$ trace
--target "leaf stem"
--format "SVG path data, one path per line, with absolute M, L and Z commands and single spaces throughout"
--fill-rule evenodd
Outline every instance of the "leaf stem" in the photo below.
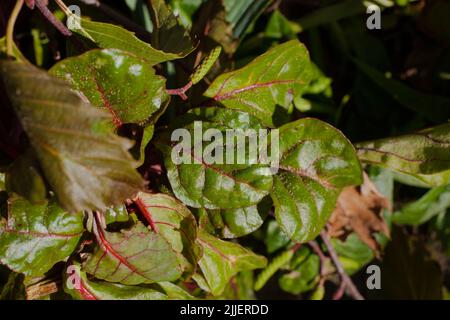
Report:
M 192 81 L 189 81 L 186 85 L 180 88 L 176 89 L 168 89 L 166 90 L 169 95 L 176 95 L 180 96 L 183 100 L 187 100 L 188 98 L 185 93 L 187 91 L 191 88 L 193 84 Z
M 9 19 L 7 24 L 6 37 L 7 56 L 12 57 L 14 56 L 13 48 L 14 44 L 13 33 L 14 35 L 14 27 L 18 16 L 23 6 L 24 2 L 24 0 L 17 0 Z
M 336 267 L 339 274 L 343 283 L 344 288 L 348 289 L 350 295 L 356 300 L 364 300 L 364 297 L 360 293 L 350 278 L 345 271 L 341 263 L 333 246 L 332 245 L 326 230 L 322 230 L 320 234 L 323 241 L 327 249 L 331 259 Z
M 319 286 L 322 286 L 324 283 L 326 279 L 325 276 L 325 269 L 326 257 L 322 251 L 319 245 L 316 241 L 311 241 L 307 243 L 318 256 L 320 260 L 320 277 Z
M 59 31 L 65 36 L 71 36 L 72 32 L 59 20 L 55 17 L 53 13 L 49 10 L 47 6 L 43 1 L 44 0 L 35 0 L 35 5 L 46 19 Z M 58 4 L 59 6 L 59 0 L 55 0 Z M 70 11 L 65 5 L 64 5 L 66 9 Z M 61 9 L 64 11 L 63 7 Z

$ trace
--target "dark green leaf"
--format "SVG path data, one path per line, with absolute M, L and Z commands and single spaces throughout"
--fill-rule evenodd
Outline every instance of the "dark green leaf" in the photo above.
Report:
M 294 240 L 298 242 L 304 242 L 314 239 L 319 233 L 325 224 L 334 208 L 338 197 L 342 188 L 349 185 L 356 185 L 362 183 L 362 176 L 361 167 L 353 147 L 347 139 L 336 129 L 325 123 L 315 119 L 306 118 L 287 124 L 280 128 L 280 171 L 274 178 L 274 186 L 271 194 L 275 207 L 275 214 L 278 222 L 285 233 Z
M 195 136 L 199 130 L 197 125 L 201 125 L 204 133 L 209 129 L 218 129 L 224 138 L 221 144 L 223 153 L 222 162 L 225 163 L 228 155 L 226 151 L 227 147 L 235 151 L 235 163 L 237 158 L 237 144 L 234 139 L 225 139 L 227 129 L 261 129 L 257 119 L 245 113 L 216 107 L 204 107 L 190 110 L 189 114 L 185 117 L 189 123 L 183 127 L 190 137 L 182 137 L 181 143 L 168 141 L 169 137 L 166 137 L 157 143 L 158 148 L 164 153 L 165 166 L 168 171 L 168 177 L 174 193 L 184 204 L 197 208 L 203 207 L 210 209 L 234 209 L 251 206 L 261 201 L 268 193 L 272 186 L 272 177 L 268 165 L 258 164 L 249 164 L 248 147 L 245 148 L 245 158 L 243 164 L 208 164 L 202 159 L 208 146 L 213 143 L 204 142 L 203 146 L 198 145 L 200 137 L 196 141 Z M 182 164 L 175 165 L 172 154 L 174 151 L 176 157 Z M 181 155 L 176 152 L 178 145 L 183 147 Z M 195 153 L 195 145 L 199 146 L 201 154 Z

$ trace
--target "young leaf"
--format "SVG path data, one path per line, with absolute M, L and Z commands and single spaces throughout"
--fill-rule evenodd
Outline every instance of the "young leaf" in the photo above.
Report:
M 64 291 L 69 294 L 75 299 L 82 300 L 163 300 L 168 299 L 166 295 L 152 288 L 144 286 L 131 286 L 103 281 L 97 280 L 89 280 L 85 272 L 82 271 L 79 263 L 74 262 L 64 271 L 63 283 Z
M 74 32 L 94 42 L 98 47 L 106 49 L 109 48 L 127 51 L 144 60 L 151 66 L 164 62 L 182 58 L 189 54 L 193 49 L 176 52 L 165 52 L 154 48 L 150 45 L 140 40 L 131 32 L 119 26 L 111 24 L 91 21 L 81 18 L 74 14 L 69 16 L 68 21 L 69 28 Z
M 0 65 L 2 77 L 15 110 L 30 141 L 46 179 L 61 205 L 69 211 L 79 211 L 85 209 L 103 209 L 123 202 L 134 195 L 143 185 L 143 181 L 135 169 L 137 165 L 127 151 L 131 146 L 129 141 L 113 134 L 105 125 L 110 118 L 107 113 L 83 102 L 79 96 L 72 92 L 65 82 L 48 75 L 47 73 L 29 65 L 3 60 Z
M 153 24 L 152 41 L 153 46 L 163 51 L 178 54 L 180 53 L 186 55 L 190 53 L 194 48 L 189 33 L 179 22 L 164 0 L 149 0 L 150 8 L 150 12 Z
M 175 196 L 188 206 L 198 208 L 202 207 L 210 209 L 234 209 L 251 206 L 261 201 L 268 193 L 272 186 L 272 176 L 268 165 L 258 164 L 250 164 L 248 153 L 250 149 L 246 146 L 245 150 L 240 150 L 245 157 L 243 164 L 227 164 L 207 163 L 203 157 L 210 143 L 205 142 L 202 147 L 196 138 L 203 139 L 202 133 L 198 133 L 198 125 L 202 126 L 204 133 L 209 129 L 219 130 L 223 138 L 223 143 L 219 142 L 222 147 L 221 163 L 226 163 L 226 156 L 232 153 L 236 154 L 233 163 L 237 162 L 237 144 L 234 139 L 225 139 L 227 129 L 239 129 L 243 130 L 252 129 L 259 130 L 261 127 L 257 119 L 243 112 L 214 107 L 205 107 L 190 110 L 183 120 L 188 123 L 179 129 L 188 135 L 180 143 L 168 141 L 169 137 L 162 137 L 157 143 L 158 148 L 163 152 L 165 166 L 168 172 L 168 177 Z M 175 164 L 172 153 L 179 145 L 183 146 L 181 164 Z M 196 145 L 202 154 L 196 152 Z M 201 125 L 194 121 L 202 121 Z M 233 150 L 227 152 L 227 148 Z
M 23 273 L 28 276 L 41 276 L 53 267 L 53 265 L 69 256 L 75 249 L 80 239 L 84 229 L 83 224 L 83 214 L 80 212 L 72 214 L 66 212 L 62 209 L 52 200 L 47 204 L 41 205 L 33 205 L 24 199 L 12 194 L 8 201 L 8 219 L 0 223 L 0 262 L 16 272 Z
M 280 172 L 274 178 L 274 185 L 271 195 L 274 202 L 276 219 L 285 233 L 296 242 L 304 242 L 314 239 L 326 223 L 335 206 L 337 198 L 343 187 L 362 183 L 362 176 L 361 167 L 353 147 L 349 141 L 336 129 L 321 121 L 315 119 L 305 118 L 280 127 Z
M 427 180 L 430 184 L 447 185 L 450 177 L 450 154 L 447 149 L 450 143 L 450 122 L 411 134 L 395 137 L 360 143 L 356 145 L 359 158 L 364 162 L 392 169 L 404 174 L 415 176 L 422 180 L 429 176 L 433 177 L 433 180 Z
M 151 231 L 138 221 L 130 228 L 121 230 L 121 232 L 112 232 L 106 231 L 101 227 L 98 213 L 94 223 L 94 231 L 97 242 L 94 253 L 88 257 L 83 266 L 83 270 L 97 278 L 111 282 L 117 282 L 128 285 L 135 285 L 145 283 L 152 283 L 162 281 L 173 281 L 179 278 L 183 272 L 183 268 L 176 252 L 162 235 Z
M 212 294 L 216 296 L 221 294 L 232 277 L 241 271 L 247 270 L 251 270 L 264 267 L 267 263 L 264 257 L 257 255 L 235 243 L 222 241 L 200 230 L 198 242 L 202 245 L 204 252 L 203 257 L 199 260 L 199 265 L 209 288 Z
M 313 71 L 306 48 L 296 39 L 277 46 L 257 58 L 243 68 L 223 74 L 216 78 L 205 93 L 205 95 L 229 108 L 247 112 L 261 120 L 267 126 L 274 127 L 284 121 L 294 98 L 298 94 L 307 86 L 313 75 Z
M 155 113 L 164 106 L 168 98 L 165 88 L 165 78 L 155 75 L 155 70 L 143 60 L 130 53 L 114 49 L 105 49 L 101 50 L 92 50 L 80 56 L 65 59 L 54 66 L 49 72 L 54 75 L 69 82 L 72 88 L 79 91 L 96 107 L 102 108 L 111 113 L 113 122 L 117 128 L 124 123 L 132 123 L 143 124 Z

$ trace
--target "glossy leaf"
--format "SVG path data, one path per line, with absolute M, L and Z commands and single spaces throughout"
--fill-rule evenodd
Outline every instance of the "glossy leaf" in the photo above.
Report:
M 120 205 L 113 208 L 109 208 L 105 211 L 104 216 L 106 225 L 113 223 L 120 222 L 126 222 L 130 219 L 127 209 L 125 205 Z
M 70 83 L 72 88 L 80 92 L 96 107 L 102 108 L 110 113 L 112 117 L 112 121 L 117 127 L 125 123 L 132 123 L 143 124 L 148 121 L 151 116 L 164 106 L 168 99 L 168 95 L 165 89 L 165 78 L 155 75 L 155 70 L 141 58 L 137 57 L 133 54 L 124 51 L 113 49 L 105 49 L 101 50 L 92 50 L 80 56 L 65 59 L 51 68 L 50 73 Z
M 432 185 L 444 185 L 448 184 L 450 176 L 450 154 L 448 151 L 448 146 L 450 142 L 450 124 L 447 123 L 411 134 L 361 143 L 356 145 L 359 158 L 364 162 L 392 169 L 404 174 L 411 175 Z
M 336 129 L 316 119 L 305 118 L 288 124 L 280 128 L 280 171 L 274 178 L 274 185 L 271 195 L 274 202 L 276 219 L 285 233 L 296 242 L 304 242 L 314 239 L 319 233 L 332 213 L 341 190 L 344 186 L 361 184 L 362 180 L 361 168 L 354 149 L 347 139 Z
M 73 263 L 65 270 L 63 282 L 64 291 L 69 294 L 75 299 L 82 300 L 163 300 L 168 299 L 166 295 L 152 288 L 143 286 L 131 286 L 103 281 L 97 280 L 89 280 L 86 273 L 82 271 L 78 263 Z
M 351 275 L 359 270 L 368 263 L 374 258 L 374 254 L 367 244 L 366 244 L 360 239 L 356 233 L 350 233 L 345 240 L 336 239 L 332 239 L 332 244 L 338 255 L 344 269 L 347 273 Z
M 152 43 L 155 47 L 163 51 L 177 54 L 186 55 L 190 53 L 194 48 L 189 33 L 179 22 L 167 4 L 165 0 L 149 0 L 148 2 L 153 24 Z
M 235 243 L 222 241 L 210 235 L 203 231 L 199 231 L 199 242 L 202 246 L 204 251 L 203 257 L 199 261 L 200 268 L 213 295 L 220 295 L 223 291 L 232 277 L 240 271 L 251 270 L 264 267 L 267 263 L 265 258 L 257 255 Z
M 94 231 L 97 243 L 93 254 L 88 257 L 83 266 L 83 270 L 99 279 L 105 280 L 111 282 L 116 282 L 128 285 L 133 285 L 163 281 L 172 281 L 178 279 L 181 275 L 183 271 L 182 266 L 174 249 L 172 249 L 170 244 L 163 236 L 148 229 L 142 223 L 137 222 L 129 228 L 123 229 L 119 232 L 110 232 L 103 229 L 100 224 L 98 215 L 94 224 Z
M 219 130 L 224 138 L 221 144 L 223 151 L 222 162 L 226 162 L 226 147 L 233 148 L 237 152 L 237 143 L 225 138 L 227 129 L 260 129 L 257 119 L 245 113 L 216 107 L 193 108 L 183 119 L 188 123 L 179 129 L 185 129 L 188 136 L 171 143 L 168 136 L 157 142 L 158 148 L 163 152 L 165 166 L 168 172 L 168 177 L 175 196 L 188 206 L 198 208 L 202 207 L 210 209 L 233 209 L 251 206 L 261 201 L 268 193 L 272 186 L 272 177 L 268 165 L 258 164 L 249 164 L 249 147 L 245 148 L 245 158 L 242 164 L 228 164 L 206 163 L 203 157 L 210 143 L 206 142 L 201 147 L 195 137 L 200 124 L 204 133 L 209 129 Z M 178 146 L 187 144 L 187 148 L 182 148 L 181 154 L 176 154 Z M 176 165 L 172 156 L 175 149 L 175 159 L 179 156 L 180 164 Z M 195 144 L 200 148 L 201 155 L 195 152 Z M 197 135 L 197 139 L 202 139 L 202 136 Z
M 43 205 L 33 205 L 24 199 L 14 195 L 8 200 L 8 219 L 1 222 L 0 229 L 0 262 L 16 272 L 23 273 L 28 276 L 41 276 L 53 267 L 53 265 L 69 256 L 75 249 L 80 239 L 84 229 L 83 224 L 83 214 L 80 212 L 72 214 L 64 211 L 53 201 Z
M 84 209 L 102 209 L 121 203 L 134 194 L 142 187 L 143 181 L 134 169 L 137 165 L 127 151 L 131 146 L 129 141 L 113 134 L 105 125 L 110 118 L 106 112 L 97 109 L 85 103 L 63 82 L 34 67 L 16 62 L 1 61 L 1 74 L 16 112 L 27 134 L 46 180 L 62 206 L 69 211 L 78 211 Z
M 178 286 L 170 282 L 159 282 L 158 284 L 163 290 L 166 294 L 170 300 L 195 300 L 196 298 L 185 291 L 185 290 Z
M 299 41 L 293 40 L 277 46 L 257 58 L 243 68 L 223 74 L 216 78 L 205 93 L 205 95 L 229 108 L 247 112 L 256 117 L 266 125 L 272 127 L 285 122 L 290 107 L 295 96 L 301 92 L 311 79 L 313 71 L 307 50 Z
M 68 22 L 69 28 L 74 32 L 94 42 L 98 47 L 106 49 L 118 49 L 126 51 L 144 60 L 150 65 L 155 65 L 164 62 L 181 58 L 187 55 L 191 51 L 185 52 L 165 52 L 154 48 L 150 45 L 140 40 L 131 32 L 119 26 L 111 24 L 91 21 L 84 19 L 73 14 L 69 17 Z

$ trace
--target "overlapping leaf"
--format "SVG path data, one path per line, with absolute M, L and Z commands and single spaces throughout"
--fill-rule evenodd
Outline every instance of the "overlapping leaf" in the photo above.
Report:
M 69 211 L 78 211 L 84 209 L 104 209 L 112 205 L 122 203 L 136 193 L 143 185 L 142 179 L 135 170 L 136 164 L 127 150 L 131 147 L 130 141 L 114 135 L 105 125 L 110 119 L 107 113 L 83 102 L 79 96 L 72 92 L 66 83 L 49 75 L 45 72 L 31 66 L 15 62 L 1 61 L 1 76 L 6 86 L 15 110 L 27 134 L 46 180 L 62 206 Z
M 168 173 L 168 177 L 174 193 L 178 199 L 187 205 L 198 208 L 203 207 L 210 209 L 233 209 L 251 206 L 258 203 L 263 197 L 267 195 L 272 186 L 272 177 L 268 165 L 260 164 L 250 164 L 249 147 L 244 150 L 240 150 L 245 157 L 243 164 L 228 164 L 206 163 L 202 156 L 211 152 L 210 143 L 205 142 L 202 147 L 195 138 L 197 129 L 195 125 L 201 125 L 204 133 L 209 129 L 216 129 L 222 134 L 223 142 L 213 140 L 212 144 L 218 143 L 218 150 L 222 145 L 222 163 L 226 163 L 226 156 L 233 152 L 237 161 L 237 142 L 226 139 L 226 129 L 240 129 L 242 134 L 248 129 L 259 130 L 261 127 L 256 118 L 242 112 L 214 107 L 192 109 L 184 119 L 187 124 L 180 128 L 188 136 L 182 137 L 181 142 L 170 142 L 168 136 L 158 142 L 158 148 L 164 152 L 164 162 Z M 179 160 L 180 164 L 175 164 L 174 158 Z M 201 154 L 195 151 L 196 145 L 199 149 Z M 226 148 L 233 150 L 226 154 Z M 178 146 L 184 146 L 180 151 Z M 173 137 L 178 140 L 181 137 Z M 197 137 L 201 140 L 202 136 L 198 137 L 198 132 Z
M 83 266 L 83 270 L 97 278 L 112 282 L 116 282 L 128 285 L 133 285 L 163 281 L 172 281 L 178 279 L 181 275 L 183 271 L 183 267 L 179 259 L 176 251 L 172 248 L 170 243 L 160 234 L 150 230 L 138 221 L 129 228 L 123 229 L 119 232 L 110 232 L 103 229 L 100 220 L 98 213 L 94 226 L 94 232 L 96 236 L 97 244 L 93 254 L 88 257 Z
M 57 205 L 54 201 L 41 205 L 33 205 L 24 199 L 13 195 L 8 201 L 8 219 L 0 223 L 0 262 L 7 265 L 11 269 L 29 276 L 41 276 L 46 272 L 53 267 L 53 265 L 69 256 L 75 249 L 80 239 L 84 229 L 83 224 L 83 214 L 80 212 L 72 214 L 66 212 Z
M 431 185 L 444 185 L 448 184 L 450 176 L 450 154 L 448 150 L 450 143 L 450 124 L 447 123 L 411 134 L 361 143 L 357 144 L 358 155 L 361 160 L 368 163 L 392 169 L 404 174 L 410 175 Z
M 257 255 L 250 251 L 235 243 L 222 241 L 210 235 L 203 231 L 199 231 L 199 243 L 203 246 L 204 253 L 199 263 L 200 268 L 210 290 L 213 295 L 220 295 L 223 291 L 232 277 L 240 271 L 251 270 L 264 267 L 267 263 L 264 257 Z
M 274 202 L 276 219 L 285 233 L 295 241 L 304 242 L 315 238 L 326 223 L 335 206 L 337 198 L 342 188 L 348 185 L 355 185 L 361 183 L 362 177 L 361 168 L 354 149 L 348 140 L 336 129 L 318 120 L 306 118 L 285 125 L 280 128 L 280 171 L 274 178 L 274 185 L 271 195 Z
M 272 127 L 286 122 L 290 107 L 294 98 L 310 82 L 313 72 L 307 50 L 299 41 L 293 40 L 277 46 L 257 58 L 243 68 L 223 74 L 216 78 L 204 95 L 209 97 L 229 108 L 247 112 L 258 118 L 266 125 Z
M 101 50 L 92 50 L 80 56 L 68 58 L 55 65 L 50 71 L 50 73 L 69 82 L 73 89 L 80 91 L 89 101 L 94 106 L 102 108 L 111 113 L 113 123 L 117 126 L 127 123 L 133 123 L 142 124 L 148 121 L 150 117 L 163 107 L 168 99 L 165 87 L 165 78 L 155 75 L 155 70 L 141 58 L 125 51 L 114 49 L 105 49 Z

